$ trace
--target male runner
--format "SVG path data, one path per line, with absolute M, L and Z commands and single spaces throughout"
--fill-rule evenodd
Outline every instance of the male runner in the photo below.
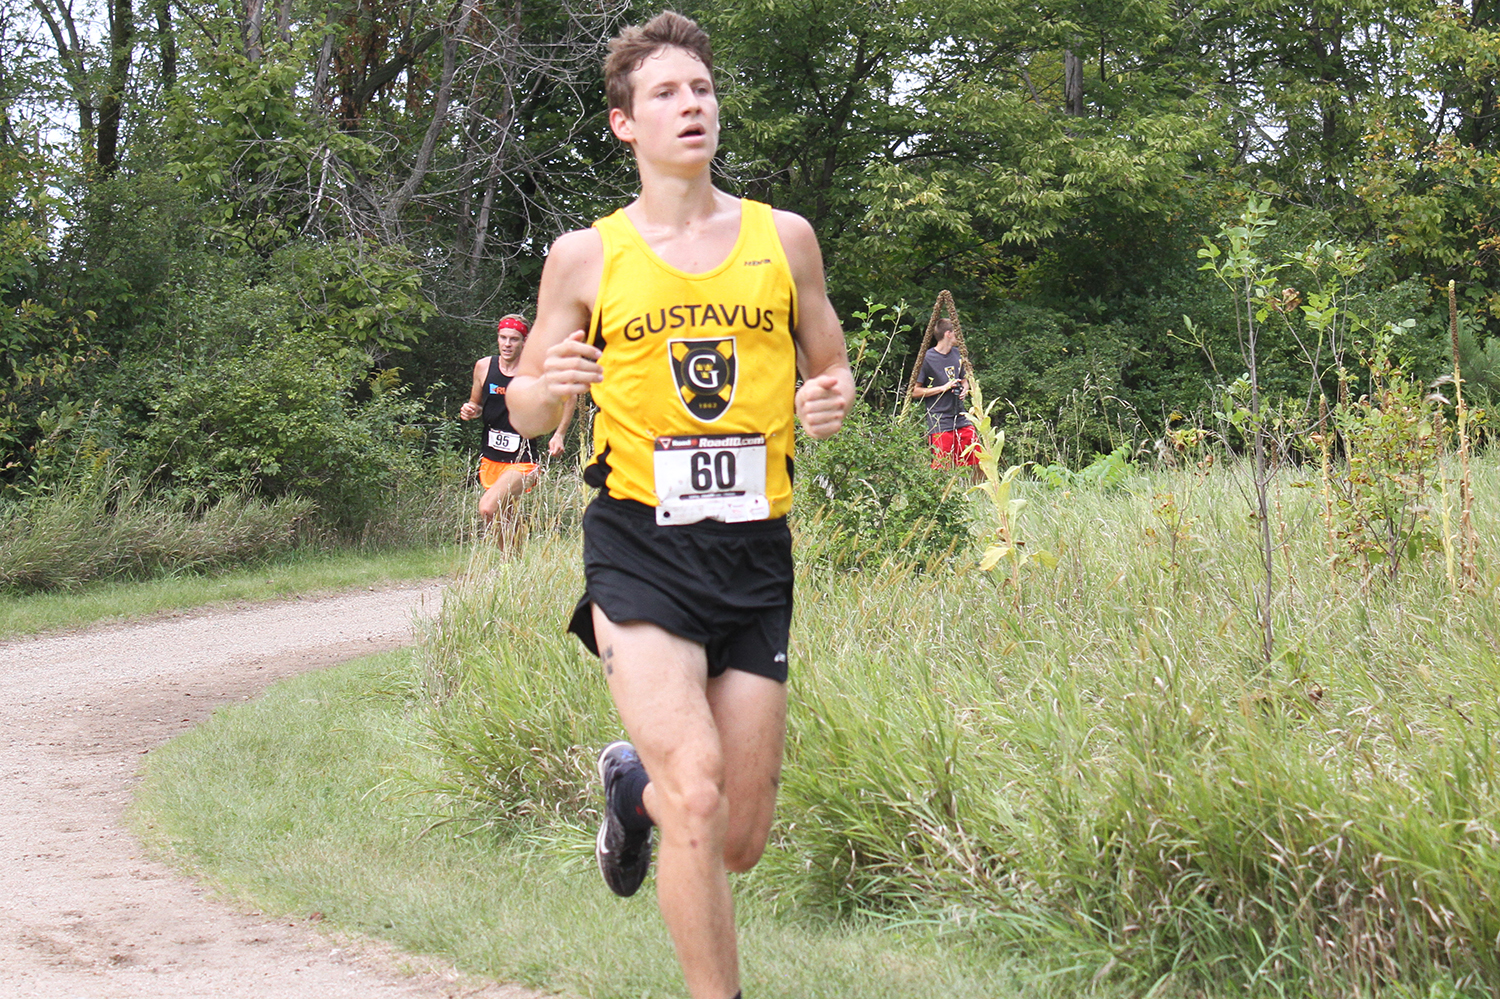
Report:
M 613 40 L 605 69 L 610 129 L 635 152 L 641 196 L 590 229 L 566 233 L 552 246 L 542 274 L 536 327 L 510 392 L 511 416 L 521 433 L 543 433 L 557 423 L 567 399 L 590 390 L 596 403 L 595 456 L 584 477 L 601 491 L 583 515 L 586 591 L 569 626 L 602 661 L 612 696 L 631 742 L 607 746 L 598 761 L 607 797 L 596 853 L 606 881 L 617 894 L 632 895 L 647 873 L 652 824 L 659 830 L 657 897 L 693 999 L 729 999 L 740 995 L 733 908 L 726 871 L 746 871 L 758 861 L 769 835 L 784 743 L 792 562 L 785 516 L 791 504 L 793 411 L 814 438 L 838 432 L 855 391 L 839 322 L 827 298 L 819 246 L 805 219 L 717 191 L 710 176 L 720 128 L 708 38 L 694 22 L 669 11 Z
M 460 418 L 466 421 L 482 415 L 484 432 L 482 440 L 478 479 L 484 491 L 479 503 L 479 511 L 487 529 L 503 509 L 501 540 L 514 531 L 509 523 L 515 499 L 524 488 L 529 489 L 537 469 L 531 441 L 514 430 L 508 415 L 507 395 L 529 328 L 523 316 L 511 314 L 501 318 L 497 325 L 497 354 L 481 358 L 475 363 L 470 398 L 460 408 Z M 566 428 L 573 409 L 569 404 L 549 444 L 549 454 L 555 457 L 564 450 Z

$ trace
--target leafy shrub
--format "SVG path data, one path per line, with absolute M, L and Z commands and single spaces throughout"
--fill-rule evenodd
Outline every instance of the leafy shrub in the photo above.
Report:
M 859 324 L 846 330 L 845 337 L 856 384 L 859 388 L 859 397 L 879 409 L 882 404 L 895 403 L 894 411 L 905 391 L 908 368 L 901 363 L 901 352 L 897 345 L 898 339 L 911 321 L 910 306 L 903 300 L 889 306 L 866 297 L 862 308 L 852 310 L 849 316 Z
M 1019 462 L 1050 461 L 1069 465 L 1089 450 L 1110 451 L 1124 438 L 1140 437 L 1141 418 L 1129 404 L 1124 372 L 1135 359 L 1141 332 L 1123 325 L 1081 322 L 1061 312 L 1011 303 L 981 325 L 965 326 L 965 339 L 986 397 L 998 401 L 995 418 L 1005 431 L 1012 459 Z
M 35 439 L 32 416 L 70 394 L 76 370 L 92 348 L 79 329 L 88 313 L 66 300 L 45 299 L 42 288 L 51 256 L 48 231 L 55 222 L 56 182 L 43 154 L 44 146 L 36 134 L 15 128 L 7 121 L 6 140 L 0 143 L 0 488 L 22 470 L 24 452 Z
M 1474 334 L 1472 322 L 1460 322 L 1460 363 L 1463 380 L 1462 391 L 1468 406 L 1482 410 L 1492 410 L 1500 399 L 1500 338 L 1492 337 L 1479 338 Z M 1490 435 L 1487 429 L 1477 431 L 1481 437 L 1487 439 Z
M 1076 471 L 1059 464 L 1034 467 L 1033 473 L 1036 478 L 1054 488 L 1077 487 L 1090 487 L 1108 490 L 1121 487 L 1135 474 L 1136 469 L 1130 458 L 1131 448 L 1129 444 L 1123 444 L 1107 454 L 1096 454 L 1090 464 Z
M 896 556 L 916 562 L 964 550 L 971 543 L 964 492 L 967 482 L 963 472 L 931 468 L 930 455 L 919 406 L 904 418 L 888 418 L 858 402 L 848 415 L 841 433 L 826 441 L 798 441 L 796 523 L 808 548 L 839 566 L 856 565 Z
M 207 498 L 253 490 L 272 497 L 297 492 L 319 498 L 336 489 L 339 478 L 367 476 L 366 436 L 345 411 L 348 371 L 290 337 L 278 344 L 251 347 L 208 363 L 193 365 L 163 389 L 144 433 L 144 461 L 147 466 L 160 469 L 164 483 L 179 493 Z
M 399 382 L 399 371 L 388 369 L 367 382 L 368 398 L 357 398 L 351 371 L 368 363 L 360 356 L 340 361 L 325 355 L 308 338 L 290 335 L 279 342 L 255 344 L 210 363 L 199 363 L 170 378 L 162 388 L 134 459 L 136 467 L 149 470 L 168 493 L 185 503 L 203 503 L 242 493 L 271 497 L 297 495 L 313 500 L 323 521 L 343 533 L 358 533 L 395 493 L 456 480 L 464 463 L 450 421 L 434 420 Z
M 1441 531 L 1432 510 L 1433 490 L 1441 485 L 1441 458 L 1447 435 L 1443 423 L 1439 398 L 1395 364 L 1389 353 L 1390 337 L 1377 335 L 1375 350 L 1366 360 L 1372 392 L 1334 407 L 1331 420 L 1345 451 L 1346 462 L 1330 464 L 1324 482 L 1330 493 L 1329 530 L 1336 539 L 1335 566 L 1359 566 L 1367 577 L 1377 569 L 1395 579 L 1404 563 L 1442 547 Z

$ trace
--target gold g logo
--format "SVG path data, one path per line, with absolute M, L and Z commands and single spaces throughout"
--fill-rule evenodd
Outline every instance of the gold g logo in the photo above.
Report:
M 732 401 L 737 372 L 735 340 L 731 338 L 668 341 L 674 379 L 681 401 L 692 416 L 702 422 L 713 422 L 726 412 Z

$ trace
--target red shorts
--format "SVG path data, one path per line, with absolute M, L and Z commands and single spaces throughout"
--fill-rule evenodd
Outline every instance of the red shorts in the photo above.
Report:
M 478 474 L 479 481 L 482 487 L 487 490 L 493 486 L 506 471 L 515 471 L 524 476 L 536 471 L 538 465 L 532 462 L 514 463 L 508 463 L 498 462 L 481 456 Z M 528 482 L 526 488 L 527 493 L 532 489 L 532 483 Z
M 953 431 L 931 434 L 929 440 L 934 453 L 931 468 L 951 468 L 961 466 L 977 466 L 984 449 L 978 444 L 975 427 L 970 425 L 961 427 Z

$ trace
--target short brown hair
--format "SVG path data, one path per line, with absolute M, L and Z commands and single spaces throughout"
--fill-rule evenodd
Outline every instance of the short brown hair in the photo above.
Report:
M 954 328 L 954 324 L 948 318 L 944 317 L 938 319 L 934 325 L 934 331 L 937 336 L 941 337 Z
M 712 78 L 713 64 L 709 36 L 695 21 L 671 10 L 662 12 L 645 24 L 625 27 L 609 44 L 609 53 L 604 64 L 604 72 L 608 109 L 620 108 L 629 117 L 633 112 L 633 88 L 630 76 L 647 59 L 663 48 L 675 47 L 685 51 L 702 62 Z

